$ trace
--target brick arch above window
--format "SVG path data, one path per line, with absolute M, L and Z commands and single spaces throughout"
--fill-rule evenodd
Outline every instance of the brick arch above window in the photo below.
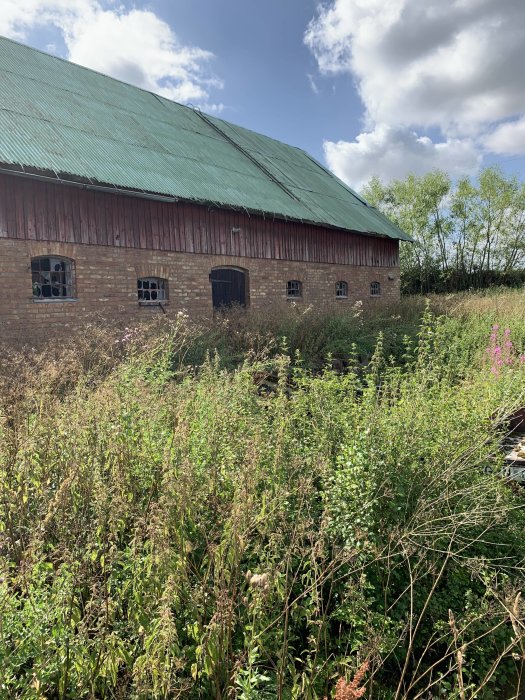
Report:
M 61 257 L 76 260 L 78 256 L 77 246 L 69 243 L 55 242 L 47 242 L 31 241 L 28 247 L 28 251 L 31 258 L 48 256 L 49 257 Z
M 158 263 L 140 263 L 135 265 L 135 274 L 137 279 L 142 278 L 154 277 L 160 279 L 169 280 L 171 275 L 171 269 L 169 265 Z

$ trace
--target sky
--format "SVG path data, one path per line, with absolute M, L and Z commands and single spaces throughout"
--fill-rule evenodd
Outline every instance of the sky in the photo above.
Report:
M 203 110 L 308 151 L 358 191 L 375 174 L 385 182 L 413 173 L 420 175 L 439 167 L 454 176 L 475 175 L 482 166 L 495 165 L 525 180 L 525 0 L 255 0 L 135 0 L 0 0 L 0 34 Z

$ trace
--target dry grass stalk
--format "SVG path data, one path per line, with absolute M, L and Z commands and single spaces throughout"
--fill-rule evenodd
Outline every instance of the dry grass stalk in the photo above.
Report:
M 461 700 L 465 700 L 466 697 L 463 676 L 463 668 L 464 658 L 467 646 L 464 644 L 458 647 L 459 634 L 453 612 L 449 608 L 449 624 L 453 635 L 455 648 L 456 648 L 457 675 L 459 690 Z

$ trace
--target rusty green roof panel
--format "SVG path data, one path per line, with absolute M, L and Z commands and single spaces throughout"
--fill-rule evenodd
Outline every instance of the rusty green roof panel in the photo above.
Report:
M 0 37 L 0 164 L 34 171 L 53 172 L 61 178 L 170 197 L 188 201 L 244 210 L 278 218 L 289 219 L 404 240 L 411 240 L 408 236 L 304 151 L 214 117 L 209 116 L 149 92 L 4 38 Z

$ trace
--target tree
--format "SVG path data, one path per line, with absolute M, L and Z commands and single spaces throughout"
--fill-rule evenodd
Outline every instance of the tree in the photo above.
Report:
M 414 239 L 414 244 L 403 245 L 401 251 L 401 270 L 404 290 L 410 292 L 441 291 L 485 286 L 495 282 L 504 283 L 524 280 L 523 265 L 525 261 L 525 184 L 519 182 L 518 178 L 506 175 L 497 167 L 489 167 L 481 171 L 476 182 L 467 177 L 461 178 L 453 185 L 451 179 L 446 173 L 437 170 L 420 177 L 412 175 L 385 185 L 376 177 L 372 178 L 363 191 L 364 197 L 393 220 Z
M 451 218 L 446 204 L 451 188 L 451 181 L 448 175 L 441 171 L 435 171 L 421 177 L 410 175 L 404 180 L 395 180 L 389 185 L 384 185 L 377 177 L 372 179 L 364 189 L 363 195 L 372 204 L 377 207 L 393 220 L 414 239 L 414 245 L 403 246 L 401 253 L 401 267 L 405 283 L 415 287 L 412 291 L 429 291 L 435 277 L 447 273 L 450 263 L 450 249 L 448 243 L 451 232 Z

